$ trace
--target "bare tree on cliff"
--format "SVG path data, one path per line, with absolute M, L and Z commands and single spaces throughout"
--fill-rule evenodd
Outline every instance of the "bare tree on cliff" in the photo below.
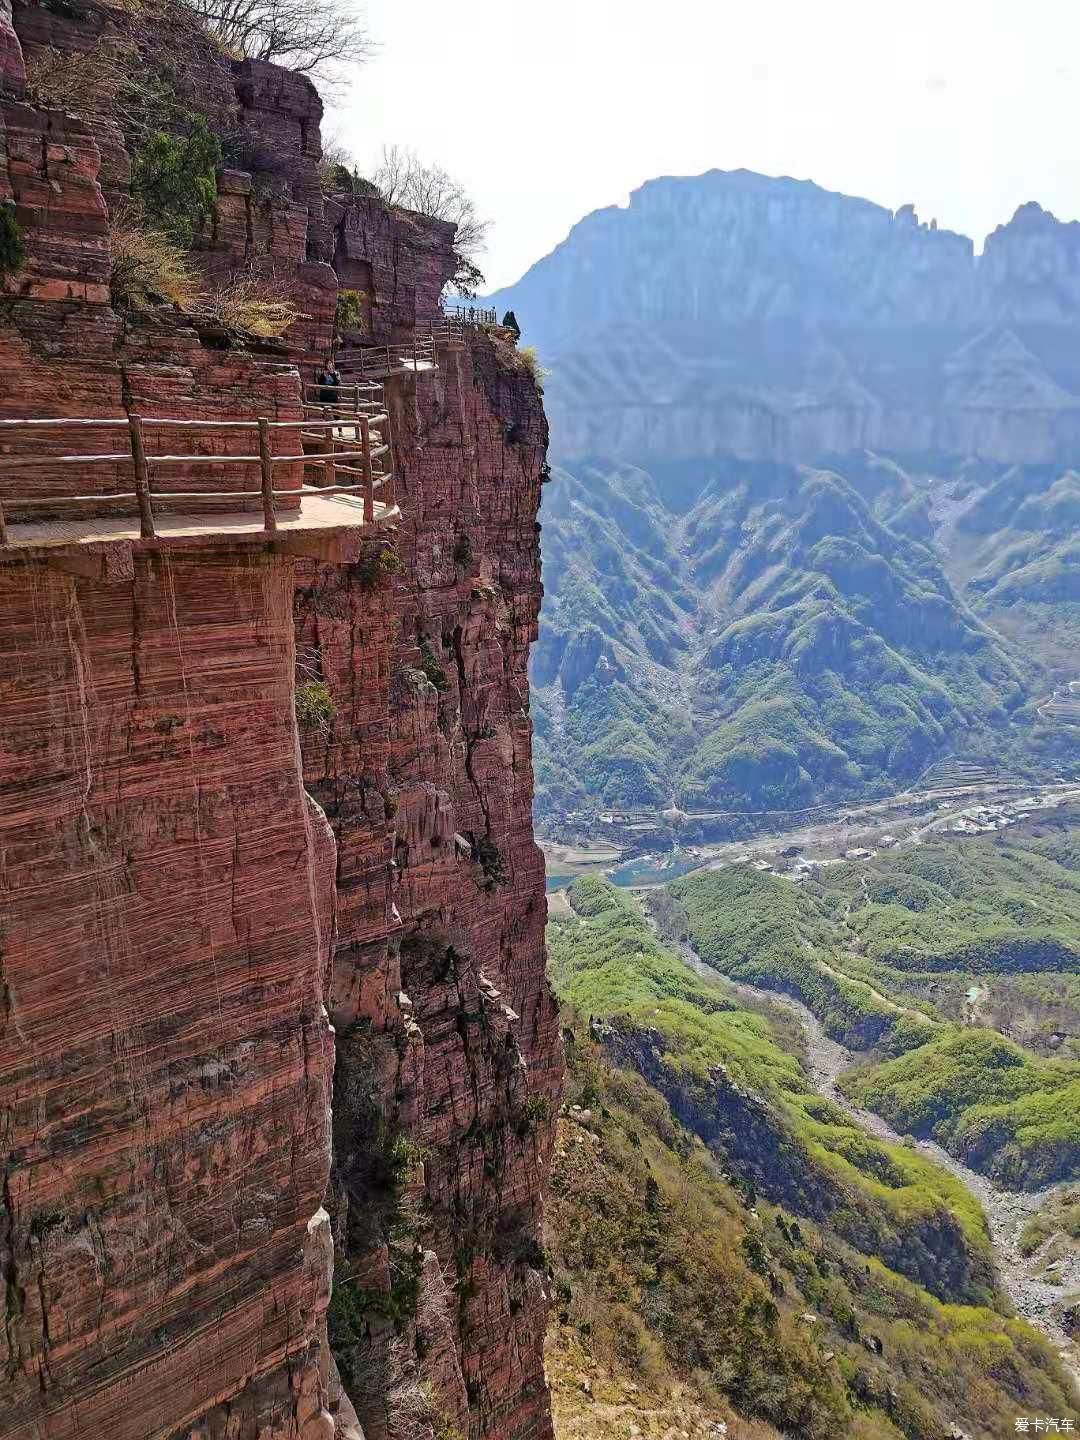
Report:
M 476 257 L 482 250 L 490 222 L 480 218 L 475 203 L 461 184 L 439 165 L 425 165 L 411 149 L 395 145 L 384 147 L 381 160 L 372 178 L 387 204 L 456 224 L 454 248 L 460 262 L 453 278 L 457 289 L 464 295 L 474 294 L 484 278 L 476 263 Z
M 351 0 L 183 0 L 184 4 L 198 16 L 208 33 L 214 36 L 226 51 L 240 57 L 277 62 L 310 76 L 333 79 L 340 66 L 361 61 L 369 55 L 372 48 Z

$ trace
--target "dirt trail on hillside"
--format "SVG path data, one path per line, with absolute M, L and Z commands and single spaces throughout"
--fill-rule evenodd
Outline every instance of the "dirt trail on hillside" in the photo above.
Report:
M 861 977 L 836 969 L 817 957 L 816 963 L 820 969 L 838 981 L 861 989 L 867 992 L 885 1008 L 894 1013 L 931 1025 L 940 1025 L 944 1023 L 919 1010 L 896 1001 Z M 771 995 L 772 992 L 762 991 L 761 994 Z
M 1015 1192 L 1002 1189 L 982 1175 L 961 1163 L 935 1142 L 920 1139 L 913 1148 L 955 1176 L 978 1201 L 987 1217 L 1001 1284 L 1019 1314 L 1040 1330 L 1059 1351 L 1080 1390 L 1080 1354 L 1060 1323 L 1058 1312 L 1066 1300 L 1080 1289 L 1080 1257 L 1075 1258 L 1059 1284 L 1050 1284 L 1030 1272 L 1038 1257 L 1025 1260 L 1019 1249 L 1019 1237 L 1027 1221 L 1050 1199 L 1068 1185 L 1059 1183 L 1036 1191 Z M 805 1071 L 817 1091 L 843 1109 L 858 1125 L 881 1140 L 911 1148 L 911 1141 L 892 1129 L 879 1115 L 856 1106 L 837 1088 L 838 1077 L 852 1064 L 852 1052 L 828 1037 L 818 1019 L 806 1005 L 784 994 L 730 979 L 709 966 L 687 944 L 680 947 L 683 959 L 699 976 L 715 981 L 719 979 L 739 997 L 758 1007 L 778 1007 L 797 1018 L 806 1041 Z

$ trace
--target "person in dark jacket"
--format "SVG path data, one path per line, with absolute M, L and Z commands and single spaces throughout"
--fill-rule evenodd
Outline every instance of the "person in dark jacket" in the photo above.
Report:
M 338 400 L 338 390 L 342 382 L 340 374 L 336 367 L 332 365 L 322 371 L 316 378 L 316 383 L 320 386 L 319 397 L 321 402 L 332 404 Z

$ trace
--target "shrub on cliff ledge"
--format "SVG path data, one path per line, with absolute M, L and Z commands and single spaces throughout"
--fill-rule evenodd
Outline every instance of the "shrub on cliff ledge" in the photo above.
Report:
M 186 12 L 167 5 L 165 9 L 167 31 L 152 54 L 141 54 L 133 40 L 103 36 L 91 50 L 77 51 L 45 46 L 35 50 L 26 61 L 26 86 L 29 96 L 39 106 L 75 114 L 106 117 L 120 125 L 132 151 L 158 130 L 172 131 L 178 122 L 182 127 L 189 116 L 177 94 L 177 80 L 198 62 L 192 43 L 193 27 Z M 139 0 L 127 0 L 133 12 Z
M 0 205 L 0 280 L 17 271 L 23 265 L 26 255 L 26 248 L 22 230 L 16 217 L 14 207 L 9 201 Z
M 531 377 L 538 388 L 542 389 L 543 382 L 550 372 L 541 364 L 536 348 L 531 345 L 517 348 L 516 354 L 521 364 L 521 368 Z
M 397 551 L 391 542 L 365 551 L 356 563 L 355 574 L 362 590 L 371 592 L 380 589 L 392 579 L 403 572 L 404 568 Z
M 233 276 L 201 298 L 200 311 L 219 324 L 231 334 L 241 338 L 273 339 L 281 337 L 298 317 L 298 310 L 286 291 L 272 280 L 248 274 Z
M 295 709 L 297 721 L 301 728 L 327 730 L 335 712 L 332 694 L 323 680 L 310 680 L 297 685 L 295 693 Z
M 43 47 L 31 55 L 26 64 L 26 87 L 29 95 L 38 105 L 75 114 L 112 115 L 121 95 L 130 85 L 133 71 L 137 70 L 140 61 L 132 45 L 108 40 L 99 44 L 89 51 L 61 51 L 51 46 Z
M 246 275 L 234 276 L 206 292 L 186 250 L 164 233 L 144 223 L 133 211 L 126 211 L 113 218 L 109 232 L 112 266 L 110 283 L 112 303 L 118 309 L 145 310 L 166 302 L 199 320 L 213 322 L 238 340 L 279 338 L 299 316 L 296 306 L 273 281 Z
M 161 232 L 145 225 L 132 212 L 121 212 L 110 222 L 109 237 L 112 264 L 110 282 L 112 303 L 118 308 L 141 310 L 149 308 L 156 303 L 167 302 L 186 310 L 194 301 L 198 292 L 197 279 L 184 250 Z

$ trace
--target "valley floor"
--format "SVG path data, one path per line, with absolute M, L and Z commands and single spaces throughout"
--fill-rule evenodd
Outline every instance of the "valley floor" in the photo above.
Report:
M 931 1140 L 910 1141 L 896 1132 L 877 1114 L 851 1103 L 836 1083 L 853 1062 L 852 1052 L 829 1037 L 812 1010 L 792 997 L 741 982 L 727 980 L 734 995 L 752 1005 L 777 1007 L 796 1017 L 806 1040 L 804 1067 L 818 1092 L 838 1105 L 863 1128 L 880 1139 L 899 1145 L 910 1145 L 958 1178 L 980 1205 L 989 1222 L 1000 1281 L 1019 1315 L 1024 1316 L 1055 1345 L 1080 1386 L 1080 1348 L 1062 1327 L 1060 1311 L 1080 1295 L 1080 1249 L 1072 1254 L 1067 1265 L 1052 1284 L 1038 1276 L 1038 1255 L 1025 1258 L 1020 1249 L 1021 1234 L 1030 1219 L 1071 1188 L 1068 1181 L 1027 1192 L 1006 1191 L 963 1164 Z M 686 944 L 680 952 L 691 970 L 706 979 L 716 979 L 716 973 Z
M 742 852 L 769 858 L 792 846 L 818 858 L 836 857 L 853 845 L 873 845 L 881 836 L 897 830 L 912 841 L 945 830 L 977 805 L 1002 805 L 1033 811 L 1048 810 L 1080 801 L 1080 785 L 1060 779 L 1036 785 L 1005 779 L 983 783 L 936 788 L 923 791 L 906 790 L 886 798 L 861 804 L 816 806 L 812 812 L 793 811 L 760 818 L 751 833 L 737 839 L 700 843 L 694 850 L 702 866 L 727 862 Z M 611 842 L 612 826 L 604 826 L 595 836 L 575 842 L 539 837 L 548 864 L 549 880 L 556 875 L 568 882 L 580 874 L 612 869 L 622 857 L 636 850 L 632 832 L 625 835 L 622 846 Z M 641 812 L 640 823 L 654 829 L 663 823 L 662 811 Z M 718 823 L 725 817 L 716 811 L 711 816 L 687 816 L 689 824 Z M 669 855 L 653 852 L 657 865 Z
M 857 1055 L 830 1037 L 836 1027 L 763 983 L 733 983 L 717 966 L 738 968 L 738 956 L 709 931 L 710 965 L 670 933 L 681 901 L 684 921 L 702 927 L 703 912 L 738 918 L 753 954 L 769 949 L 785 926 L 783 897 L 799 891 L 770 876 L 742 875 L 753 891 L 742 898 L 700 891 L 689 878 L 650 896 L 651 923 L 638 901 L 594 876 L 576 881 L 566 915 L 549 925 L 550 968 L 563 1003 L 570 1078 L 557 1138 L 548 1228 L 556 1294 L 547 1357 L 559 1440 L 771 1440 L 774 1435 L 855 1440 L 998 1440 L 1021 1414 L 1072 1415 L 1080 1402 L 1074 1355 L 1057 1317 L 1070 1276 L 1042 1274 L 1051 1230 L 1073 1231 L 1072 1201 L 1051 1217 L 1044 1208 L 1065 1186 L 1008 1195 L 942 1150 L 907 1137 L 842 1094 L 842 1079 Z M 1046 1217 L 1032 1244 L 1032 1215 Z

